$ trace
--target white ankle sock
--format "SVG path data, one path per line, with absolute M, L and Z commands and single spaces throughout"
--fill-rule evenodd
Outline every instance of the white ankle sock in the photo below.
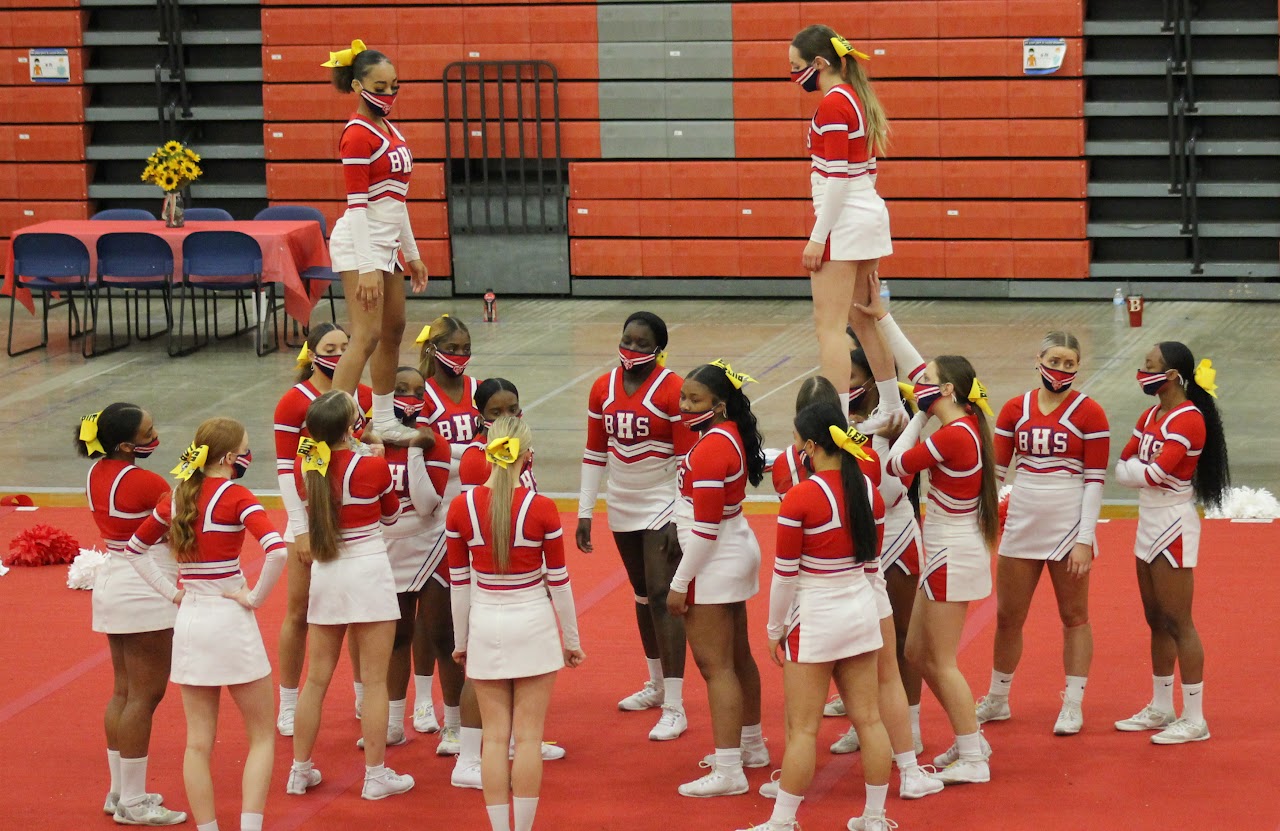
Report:
M 525 798 L 513 796 L 512 800 L 514 819 L 514 831 L 532 831 L 539 801 L 539 797 Z
M 893 755 L 893 760 L 901 773 L 916 767 L 918 763 L 917 757 L 913 749 Z
M 779 823 L 794 822 L 799 808 L 804 796 L 790 794 L 779 787 L 770 821 Z
M 215 820 L 202 824 L 196 825 L 196 831 L 219 831 L 218 824 L 215 818 Z
M 1082 703 L 1083 698 L 1087 681 L 1087 676 L 1074 676 L 1068 675 L 1066 678 L 1066 685 L 1065 696 L 1066 700 L 1071 701 L 1078 704 Z
M 110 783 L 109 792 L 119 794 L 120 792 L 120 756 L 119 751 L 108 749 L 107 753 L 110 779 Z
M 758 723 L 754 725 L 744 725 L 741 730 L 741 743 L 742 747 L 754 747 L 763 743 L 762 729 L 762 725 Z
M 403 728 L 405 717 L 407 703 L 406 699 L 398 699 L 400 700 L 389 701 L 388 710 L 388 728 L 398 727 Z
M 137 758 L 120 758 L 120 796 L 119 803 L 127 807 L 131 807 L 138 804 L 144 800 L 146 795 L 145 788 L 148 758 L 146 756 Z
M 732 748 L 715 748 L 715 769 L 719 771 L 732 771 L 736 770 L 740 771 L 742 767 L 742 756 L 740 747 Z
M 993 669 L 991 675 L 991 683 L 988 694 L 992 696 L 999 696 L 1007 698 L 1009 696 L 1014 673 L 1003 673 Z
M 418 675 L 414 674 L 415 699 L 415 708 L 433 703 L 432 694 L 433 675 Z
M 956 736 L 956 745 L 959 752 L 959 759 L 964 760 L 982 760 L 981 737 L 980 731 L 969 734 Z
M 1183 709 L 1181 718 L 1198 723 L 1204 721 L 1203 710 L 1203 682 L 1195 684 L 1182 684 Z
M 360 682 L 353 682 L 353 687 L 355 699 L 356 707 L 359 708 L 362 706 L 364 694 L 364 685 Z
M 664 704 L 669 707 L 683 708 L 683 678 L 672 678 L 668 677 L 663 679 L 664 695 Z
M 1173 699 L 1174 676 L 1153 676 L 1153 692 L 1152 705 L 1163 712 L 1172 712 L 1174 708 Z
M 491 828 L 491 831 L 510 831 L 510 806 L 506 803 L 486 806 Z
M 280 685 L 279 690 L 280 710 L 295 710 L 299 692 L 297 688 L 288 688 Z
M 461 727 L 460 706 L 452 706 L 444 705 L 444 729 L 452 728 L 456 729 Z
M 240 831 L 262 831 L 263 825 L 263 813 L 242 813 L 240 823 Z
M 463 726 L 459 729 L 460 737 L 459 765 L 464 765 L 479 762 L 481 757 L 482 733 L 482 728 L 471 728 Z
M 921 705 L 917 704 L 918 705 L 909 705 L 909 709 L 910 721 L 913 733 L 918 736 L 920 732 L 920 711 Z
M 384 424 L 388 421 L 396 421 L 394 411 L 394 393 L 389 393 L 385 394 L 372 394 L 372 404 L 373 422 L 375 425 Z
M 660 688 L 662 687 L 663 675 L 661 660 L 656 658 L 646 658 L 646 662 L 649 674 L 650 682 Z
M 866 796 L 865 814 L 883 815 L 888 791 L 888 785 L 877 785 L 865 784 Z
M 291 767 L 291 771 L 302 773 L 311 771 L 314 767 L 313 761 L 309 759 L 304 761 L 293 760 Z
M 366 781 L 382 777 L 387 771 L 385 764 L 378 764 L 380 765 L 372 766 L 366 765 L 365 779 Z

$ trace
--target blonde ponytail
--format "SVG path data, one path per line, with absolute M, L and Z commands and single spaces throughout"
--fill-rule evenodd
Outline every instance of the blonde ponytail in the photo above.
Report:
M 522 471 L 517 465 L 520 456 L 525 452 L 532 449 L 532 432 L 523 420 L 510 416 L 502 416 L 495 420 L 488 432 L 490 446 L 508 439 L 518 443 L 518 450 L 509 461 L 495 459 L 492 451 L 486 451 L 492 470 L 487 484 L 490 490 L 490 544 L 498 574 L 508 573 L 510 566 L 510 548 L 513 535 L 512 514 L 514 491 Z
M 866 123 L 865 127 L 869 152 L 874 156 L 887 154 L 890 127 L 885 112 L 864 69 L 852 54 L 841 58 L 841 76 L 853 89 L 860 102 Z

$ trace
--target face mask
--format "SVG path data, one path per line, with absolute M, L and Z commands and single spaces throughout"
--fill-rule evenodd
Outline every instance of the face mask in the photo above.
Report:
M 850 412 L 854 411 L 856 405 L 865 395 L 867 391 L 866 386 L 860 386 L 849 389 L 849 402 Z
M 136 459 L 144 459 L 150 456 L 159 447 L 159 436 L 145 445 L 135 445 L 133 453 Z
M 454 377 L 461 376 L 465 371 L 470 360 L 471 355 L 457 355 L 459 354 L 436 351 L 435 356 L 440 365 L 444 367 L 447 373 Z
M 312 362 L 314 368 L 326 377 L 332 379 L 342 354 L 325 355 L 313 354 Z
M 798 71 L 791 71 L 791 80 L 801 86 L 804 91 L 809 92 L 813 92 L 819 90 L 819 72 L 816 64 L 812 64 L 802 70 Z
M 1136 375 L 1137 381 L 1145 394 L 1155 396 L 1162 390 L 1169 380 L 1166 374 L 1162 372 L 1158 373 L 1152 373 L 1139 369 Z
M 362 88 L 360 91 L 361 96 L 375 112 L 379 113 L 383 116 L 389 115 L 397 96 L 395 93 L 388 94 L 372 93 Z
M 680 417 L 683 424 L 689 429 L 700 433 L 711 427 L 710 423 L 717 411 L 713 408 L 700 412 L 681 412 Z
M 917 406 L 921 412 L 929 412 L 934 405 L 942 396 L 940 386 L 917 382 L 914 386 L 914 394 Z
M 803 470 L 810 475 L 814 475 L 815 471 L 811 455 L 802 447 L 798 452 L 798 459 Z
M 252 461 L 252 455 L 251 451 L 247 451 L 246 453 L 235 458 L 232 465 L 233 469 L 231 479 L 240 479 L 246 474 Z
M 418 397 L 397 395 L 393 400 L 393 408 L 397 419 L 407 425 L 412 425 L 423 407 L 423 399 Z
M 531 449 L 527 460 L 521 471 L 521 476 L 532 473 L 534 455 Z
M 631 370 L 635 368 L 649 363 L 655 361 L 657 357 L 657 353 L 650 353 L 627 349 L 620 347 L 619 352 L 621 364 L 625 370 Z
M 1077 373 L 1054 369 L 1038 364 L 1038 368 L 1045 388 L 1054 392 L 1061 392 L 1069 389 Z

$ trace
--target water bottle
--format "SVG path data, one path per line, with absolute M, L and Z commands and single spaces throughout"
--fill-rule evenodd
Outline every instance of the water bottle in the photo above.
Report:
M 882 304 L 887 308 L 889 305 L 891 296 L 888 280 L 881 280 L 880 295 Z
M 1125 305 L 1125 299 L 1123 289 L 1117 286 L 1113 299 L 1113 305 L 1119 307 Z

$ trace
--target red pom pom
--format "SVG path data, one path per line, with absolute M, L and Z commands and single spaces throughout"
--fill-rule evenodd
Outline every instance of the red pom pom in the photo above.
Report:
M 70 564 L 80 552 L 79 543 L 69 534 L 61 529 L 46 525 L 37 525 L 21 532 L 12 541 L 5 565 L 12 566 L 34 566 L 56 564 Z
M 1006 522 L 1010 499 L 1010 495 L 1006 495 L 999 499 L 998 506 L 999 530 L 1002 535 Z

